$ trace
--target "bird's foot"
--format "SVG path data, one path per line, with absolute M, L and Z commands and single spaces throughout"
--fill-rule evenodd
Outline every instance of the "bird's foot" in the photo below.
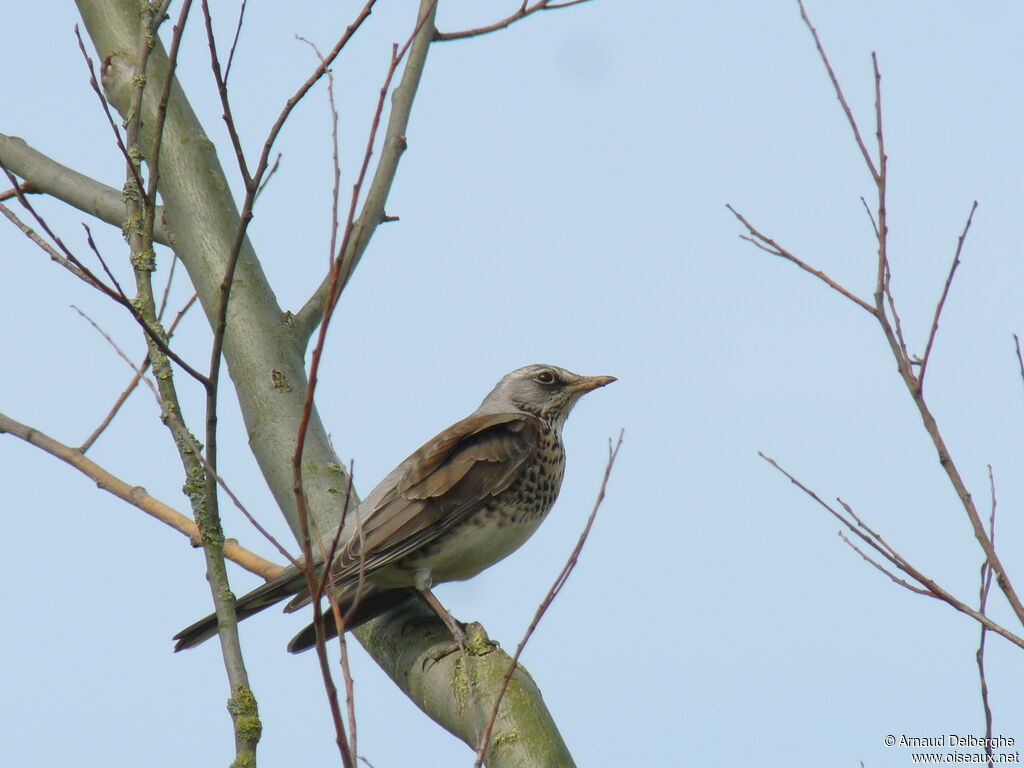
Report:
M 468 624 L 459 624 L 460 635 L 454 637 L 453 642 L 440 645 L 425 656 L 422 667 L 424 671 L 430 666 L 455 653 L 463 653 L 467 656 L 482 656 L 491 652 L 499 647 L 499 643 L 490 639 L 482 625 L 476 621 Z

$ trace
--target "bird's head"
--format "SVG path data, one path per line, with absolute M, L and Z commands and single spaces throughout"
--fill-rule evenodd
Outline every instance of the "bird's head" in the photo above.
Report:
M 506 410 L 517 410 L 533 414 L 558 427 L 562 425 L 575 403 L 586 393 L 615 381 L 615 376 L 584 376 L 553 365 L 543 364 L 533 364 L 515 370 L 504 376 L 481 404 L 481 410 L 493 411 Z

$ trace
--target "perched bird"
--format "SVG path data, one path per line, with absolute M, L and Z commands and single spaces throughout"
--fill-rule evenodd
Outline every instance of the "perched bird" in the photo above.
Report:
M 558 494 L 564 474 L 565 458 L 561 432 L 570 410 L 583 394 L 616 381 L 612 376 L 582 376 L 552 365 L 538 364 L 521 367 L 503 377 L 472 414 L 441 432 L 402 462 L 377 485 L 354 512 L 357 530 L 337 553 L 330 569 L 347 631 L 420 593 L 455 633 L 454 622 L 429 590 L 433 584 L 467 579 L 505 558 L 531 536 L 550 510 Z M 306 578 L 294 565 L 236 601 L 236 614 L 240 621 L 287 597 L 294 596 L 284 610 L 289 613 L 311 603 Z M 192 647 L 217 634 L 217 617 L 212 614 L 176 634 L 175 652 Z M 315 644 L 315 628 L 311 624 L 291 640 L 287 650 L 297 654 Z M 332 611 L 324 611 L 323 622 L 328 638 L 337 634 Z

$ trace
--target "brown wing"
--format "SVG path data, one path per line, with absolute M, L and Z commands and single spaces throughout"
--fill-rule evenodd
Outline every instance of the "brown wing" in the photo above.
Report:
M 361 534 L 355 534 L 334 560 L 335 583 L 341 589 L 357 580 L 360 568 L 368 575 L 395 562 L 469 517 L 491 498 L 508 488 L 534 453 L 540 429 L 540 420 L 529 414 L 502 413 L 469 416 L 436 436 L 404 461 L 373 490 L 358 510 Z M 308 594 L 300 594 L 287 605 L 286 611 L 293 611 L 309 602 Z

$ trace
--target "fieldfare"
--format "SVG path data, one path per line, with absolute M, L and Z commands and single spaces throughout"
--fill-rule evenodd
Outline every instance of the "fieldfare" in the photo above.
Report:
M 429 591 L 434 584 L 471 578 L 519 548 L 543 521 L 557 497 L 564 474 L 565 458 L 561 432 L 570 410 L 582 395 L 616 380 L 610 376 L 582 376 L 556 366 L 537 364 L 517 369 L 503 377 L 472 414 L 441 432 L 402 462 L 378 484 L 354 512 L 357 532 L 349 537 L 332 561 L 333 581 L 347 631 L 420 593 L 437 610 L 443 610 Z M 311 603 L 306 577 L 293 565 L 274 578 L 236 601 L 236 614 L 240 621 L 287 597 L 293 597 L 284 610 L 291 612 Z M 194 646 L 217 634 L 217 617 L 211 614 L 175 635 L 175 652 Z M 287 649 L 294 653 L 311 648 L 315 641 L 315 629 L 311 624 L 292 640 Z M 329 638 L 337 634 L 332 612 L 324 613 L 324 627 Z

